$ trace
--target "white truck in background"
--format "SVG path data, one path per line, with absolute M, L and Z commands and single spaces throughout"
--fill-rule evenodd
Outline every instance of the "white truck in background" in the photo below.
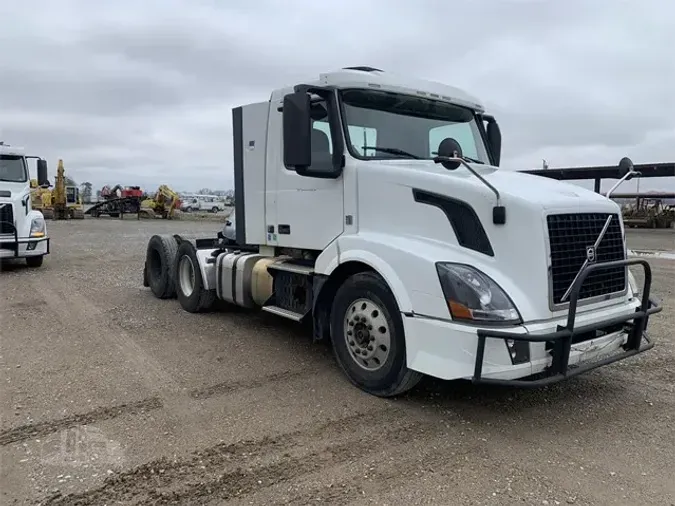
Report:
M 226 206 L 223 198 L 213 195 L 186 195 L 181 200 L 181 211 L 186 212 L 210 212 L 215 214 L 224 210 Z
M 40 211 L 32 210 L 29 168 L 27 159 L 37 158 L 37 173 L 39 186 L 47 184 L 47 164 L 45 160 L 34 156 L 26 156 L 23 149 L 0 142 L 0 262 L 9 259 L 25 258 L 27 265 L 31 267 L 41 267 L 45 255 L 49 254 L 50 241 L 47 234 L 46 223 L 43 215 Z
M 583 188 L 533 175 L 499 169 L 501 136 L 497 123 L 476 99 L 458 89 L 433 82 L 395 76 L 371 67 L 352 67 L 320 75 L 317 80 L 273 91 L 269 100 L 233 108 L 235 212 L 219 237 L 192 241 L 178 236 L 151 236 L 144 267 L 144 283 L 159 298 L 176 297 L 187 312 L 210 310 L 217 298 L 247 308 L 258 308 L 295 321 L 311 321 L 315 339 L 330 339 L 337 362 L 354 385 L 377 396 L 394 396 L 411 388 L 424 376 L 517 386 L 542 386 L 640 353 L 654 346 L 646 333 L 648 316 L 662 309 L 650 298 L 651 271 L 645 259 L 628 258 L 620 209 L 612 200 Z M 637 264 L 645 270 L 645 284 L 639 289 L 628 267 Z M 620 165 L 626 177 L 632 174 L 632 162 L 624 158 Z

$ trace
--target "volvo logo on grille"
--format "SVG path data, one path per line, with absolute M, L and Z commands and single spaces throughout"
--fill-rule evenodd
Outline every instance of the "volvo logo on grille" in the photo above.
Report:
M 561 298 L 561 302 L 563 302 L 570 296 L 572 289 L 580 275 L 589 264 L 595 263 L 596 259 L 596 251 L 603 239 L 607 231 L 612 219 L 612 214 L 607 219 L 603 227 L 596 240 L 594 245 L 586 246 L 585 250 L 586 252 L 586 259 L 566 291 Z

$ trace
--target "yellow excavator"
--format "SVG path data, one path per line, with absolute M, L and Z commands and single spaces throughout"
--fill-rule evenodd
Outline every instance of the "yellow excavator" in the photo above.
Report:
M 30 193 L 31 197 L 31 207 L 36 210 L 41 211 L 45 219 L 53 219 L 53 210 L 51 207 L 51 197 L 52 193 L 48 183 L 42 186 L 38 185 L 37 179 L 31 179 L 30 185 L 31 189 Z
M 153 196 L 145 199 L 141 201 L 141 205 L 140 214 L 145 217 L 153 218 L 159 216 L 166 219 L 171 219 L 175 217 L 175 211 L 180 208 L 180 198 L 178 194 L 166 185 L 161 185 Z
M 80 189 L 76 186 L 65 186 L 66 194 L 66 203 L 68 214 L 70 219 L 84 219 L 84 207 L 81 196 Z
M 65 172 L 62 160 L 59 160 L 55 184 L 51 189 L 49 185 L 38 186 L 37 180 L 31 180 L 31 200 L 32 208 L 41 211 L 46 219 L 84 219 L 84 208 L 78 186 L 65 186 Z

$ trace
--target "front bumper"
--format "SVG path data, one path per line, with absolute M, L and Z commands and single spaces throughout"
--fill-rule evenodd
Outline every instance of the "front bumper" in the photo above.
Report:
M 50 253 L 50 241 L 49 237 L 29 238 L 22 238 L 18 236 L 18 231 L 14 225 L 10 224 L 13 229 L 13 233 L 0 236 L 0 258 L 22 258 L 30 256 L 36 256 L 45 255 Z M 7 226 L 7 222 L 3 222 Z
M 478 384 L 492 384 L 525 387 L 538 387 L 554 383 L 630 357 L 651 349 L 654 345 L 645 334 L 649 316 L 662 310 L 662 307 L 650 298 L 651 280 L 651 269 L 647 260 L 636 258 L 589 265 L 581 274 L 572 288 L 566 326 L 559 326 L 555 332 L 542 334 L 520 333 L 490 329 L 479 329 L 474 371 L 472 381 Z M 590 324 L 575 327 L 578 297 L 584 281 L 591 272 L 602 268 L 632 265 L 642 265 L 645 277 L 640 306 L 634 312 L 617 316 Z M 522 343 L 529 349 L 529 343 L 545 343 L 549 356 L 542 371 L 528 378 L 510 379 L 484 376 L 483 371 L 487 339 L 499 339 L 511 344 L 513 351 L 512 357 L 517 358 L 519 348 L 523 350 Z M 616 344 L 616 337 L 626 336 L 616 347 L 622 351 L 598 360 L 585 362 L 576 359 L 572 364 L 570 360 L 573 344 L 583 344 L 579 338 L 613 326 L 622 326 L 621 332 L 616 332 L 613 340 Z

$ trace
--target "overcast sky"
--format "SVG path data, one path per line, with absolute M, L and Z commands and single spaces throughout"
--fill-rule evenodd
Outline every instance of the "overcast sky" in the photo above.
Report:
M 551 167 L 614 164 L 627 154 L 636 163 L 675 161 L 675 67 L 673 27 L 675 0 L 473 0 L 342 0 L 338 2 L 263 0 L 70 0 L 0 1 L 0 138 L 48 159 L 51 172 L 62 157 L 68 174 L 79 183 L 89 179 L 97 188 L 106 183 L 139 184 L 152 190 L 161 182 L 183 191 L 206 187 L 227 189 L 232 186 L 231 107 L 267 99 L 271 90 L 342 66 L 367 65 L 456 85 L 479 97 L 499 119 L 503 135 L 503 167 L 516 169 L 539 168 L 545 157 Z M 644 179 L 640 189 L 675 189 L 675 180 Z M 628 182 L 622 191 L 636 188 Z

